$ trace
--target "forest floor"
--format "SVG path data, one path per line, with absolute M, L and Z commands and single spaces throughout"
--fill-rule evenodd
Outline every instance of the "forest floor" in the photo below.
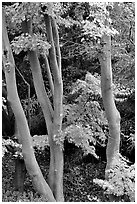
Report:
M 123 196 L 124 197 L 109 196 L 105 194 L 103 189 L 93 182 L 94 178 L 103 179 L 104 177 L 104 172 L 106 163 L 103 161 L 96 162 L 90 157 L 83 157 L 83 152 L 79 149 L 73 148 L 64 153 L 65 160 L 64 169 L 64 190 L 65 202 L 126 202 L 128 201 L 127 197 Z M 2 184 L 3 190 L 3 194 L 2 201 L 5 202 L 33 202 L 37 201 L 38 202 L 42 202 L 42 201 L 38 194 L 34 191 L 31 180 L 28 174 L 27 174 L 25 182 L 24 191 L 23 196 L 18 192 L 14 190 L 13 182 L 15 167 L 15 162 L 13 156 L 8 154 L 3 157 Z M 46 180 L 47 178 L 49 163 L 49 151 L 45 151 L 45 155 L 41 154 L 36 154 L 39 165 Z

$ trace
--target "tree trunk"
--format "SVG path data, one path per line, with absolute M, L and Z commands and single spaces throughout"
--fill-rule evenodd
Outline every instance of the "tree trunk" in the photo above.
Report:
M 53 107 L 55 108 L 52 108 L 50 101 L 46 92 L 42 75 L 40 65 L 36 51 L 29 51 L 28 54 L 29 59 L 31 67 L 32 74 L 35 88 L 38 100 L 41 106 L 45 119 L 47 127 L 50 147 L 50 164 L 48 180 L 49 181 L 49 185 L 55 197 L 56 201 L 64 201 L 63 190 L 63 151 L 60 146 L 60 145 L 55 143 L 55 137 L 59 139 L 62 127 L 63 105 L 62 106 L 63 90 L 63 86 L 61 74 L 60 59 L 58 54 L 58 61 L 57 61 L 55 48 L 54 45 L 54 41 L 53 37 L 51 24 L 49 22 L 49 18 L 47 15 L 47 21 L 45 22 L 47 27 L 47 36 L 50 37 L 51 48 L 49 51 L 49 58 L 50 64 L 49 66 L 48 61 L 46 61 L 46 65 L 48 69 L 48 77 L 52 76 L 50 72 L 52 70 L 54 82 L 54 84 L 50 84 L 52 89 L 53 99 Z M 31 20 L 29 22 L 25 21 L 22 23 L 23 33 L 27 32 L 32 35 L 33 35 L 32 31 L 32 27 Z M 53 79 L 49 78 L 49 82 L 53 81 L 51 80 Z M 58 53 L 59 51 L 59 47 L 57 51 Z M 54 21 L 54 25 L 55 27 L 55 23 Z M 57 33 L 55 35 L 58 36 Z M 59 62 L 59 67 L 58 65 Z M 57 32 L 57 28 L 56 31 Z
M 55 202 L 55 200 L 52 192 L 45 180 L 42 174 L 35 157 L 33 148 L 32 143 L 32 138 L 31 138 L 26 118 L 22 107 L 20 101 L 17 90 L 15 74 L 15 64 L 10 45 L 9 41 L 5 24 L 5 20 L 4 13 L 3 11 L 2 26 L 2 38 L 3 42 L 2 46 L 3 50 L 3 60 L 5 75 L 7 87 L 8 97 L 7 97 L 10 103 L 16 119 L 18 129 L 21 137 L 22 149 L 24 159 L 27 171 L 32 179 L 34 186 L 39 193 L 45 197 L 46 201 L 53 202 Z
M 51 132 L 50 137 L 50 165 L 48 179 L 49 184 L 57 201 L 63 202 L 64 201 L 63 190 L 63 163 L 64 165 L 63 151 L 60 144 L 57 144 L 55 140 L 54 142 L 54 139 L 57 135 L 57 138 L 59 133 L 60 135 L 60 132 L 59 127 L 58 129 L 54 123 L 50 132 Z
M 14 182 L 15 190 L 19 190 L 17 191 L 22 192 L 24 191 L 24 183 L 26 175 L 26 169 L 24 160 L 19 158 L 19 156 L 16 160 L 15 158 L 15 169 L 14 178 Z
M 38 100 L 42 108 L 42 109 L 45 119 L 47 127 L 49 140 L 50 146 L 50 159 L 49 178 L 49 185 L 55 197 L 56 201 L 64 201 L 63 190 L 63 183 L 62 185 L 63 179 L 63 153 L 61 149 L 60 150 L 60 145 L 57 145 L 53 138 L 54 138 L 54 135 L 57 135 L 61 130 L 62 121 L 59 120 L 59 126 L 55 124 L 55 111 L 56 109 L 55 108 L 53 113 L 52 107 L 48 104 L 50 103 L 47 97 L 45 87 L 44 89 L 44 84 L 38 59 L 36 53 L 37 52 L 32 51 L 30 52 L 29 53 L 29 57 L 34 83 L 35 88 L 37 95 Z M 58 100 L 57 96 L 56 99 L 57 100 Z M 56 91 L 56 88 L 54 88 L 55 89 Z M 54 92 L 55 95 L 55 90 Z M 51 108 L 51 112 L 50 110 Z
M 26 175 L 27 170 L 26 169 L 25 163 L 23 158 L 21 158 L 17 157 L 15 160 L 15 169 L 14 178 L 14 182 L 15 190 L 19 190 L 17 191 L 22 192 L 24 191 L 24 183 Z M 21 139 L 21 135 L 19 134 L 19 130 L 17 126 L 17 122 L 15 119 L 15 125 L 14 123 L 15 129 L 14 135 L 16 139 L 17 138 L 19 143 L 21 144 L 22 143 Z
M 116 166 L 116 162 L 119 161 L 119 156 L 120 136 L 120 115 L 116 107 L 114 100 L 112 82 L 112 76 L 111 57 L 111 36 L 104 34 L 104 35 L 102 38 L 103 49 L 101 53 L 99 58 L 101 66 L 101 87 L 103 102 L 106 114 L 107 119 L 109 124 L 109 134 L 107 148 L 106 154 L 107 154 L 106 177 L 108 172 L 107 170 L 110 170 L 115 164 Z
M 54 107 L 53 124 L 52 129 L 50 132 L 51 137 L 50 138 L 50 159 L 49 180 L 49 184 L 52 190 L 57 201 L 61 201 L 62 202 L 64 201 L 63 190 L 63 165 L 64 161 L 63 156 L 63 151 L 61 147 L 62 144 L 57 144 L 55 140 L 55 138 L 61 139 L 62 129 L 63 108 L 62 99 L 63 101 L 63 86 L 61 68 L 61 56 L 59 44 L 59 37 L 57 27 L 55 20 L 51 17 L 45 14 L 44 17 L 47 33 L 47 38 L 51 45 L 51 47 L 49 50 L 49 63 L 53 74 L 54 84 L 54 88 L 53 103 Z

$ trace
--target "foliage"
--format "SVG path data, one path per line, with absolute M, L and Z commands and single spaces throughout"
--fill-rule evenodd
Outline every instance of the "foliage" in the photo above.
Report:
M 61 20 L 60 14 L 62 13 L 62 8 L 60 3 L 55 2 L 53 3 L 49 2 L 43 3 L 37 2 L 23 2 L 21 3 L 15 3 L 10 6 L 6 6 L 6 14 L 10 16 L 11 17 L 11 21 L 17 23 L 15 24 L 19 24 L 26 19 L 28 20 L 33 17 L 34 21 L 35 22 L 41 21 L 40 20 L 42 16 L 43 18 L 43 13 L 47 14 L 51 16 L 54 16 L 54 18 L 58 18 L 58 21 Z
M 15 202 L 41 202 L 45 201 L 45 199 L 38 195 L 34 195 L 32 191 L 31 193 L 31 191 L 26 193 L 25 191 L 23 194 L 22 194 L 18 192 L 14 191 L 13 192 L 9 191 L 5 191 L 7 192 L 3 192 L 3 200 L 6 202 L 12 202 L 10 201 Z
M 79 24 L 73 25 L 69 28 L 67 29 L 61 28 L 64 34 L 62 38 L 61 39 L 61 48 L 63 48 L 62 53 L 63 51 L 63 58 L 71 58 L 76 57 L 78 61 L 81 55 L 83 59 L 87 59 L 97 57 L 100 41 L 101 38 L 104 32 L 113 35 L 117 33 L 116 28 L 115 30 L 111 24 L 111 20 L 112 21 L 108 16 L 109 10 L 108 12 L 107 6 L 112 6 L 113 3 L 101 2 L 76 2 L 74 3 L 67 3 L 67 11 L 64 15 L 71 17 L 76 20 L 76 18 L 79 22 Z M 105 24 L 106 18 L 110 21 L 110 25 L 109 26 Z
M 4 154 L 6 153 L 10 153 L 10 152 L 14 153 L 13 155 L 14 157 L 18 157 L 18 156 L 22 158 L 23 157 L 22 152 L 22 145 L 17 142 L 12 140 L 13 139 L 6 139 L 8 140 L 2 139 L 2 156 L 6 155 Z M 36 149 L 42 151 L 48 146 L 49 146 L 48 137 L 47 135 L 34 135 L 32 138 L 32 142 L 34 149 Z M 11 149 L 13 151 L 8 151 Z
M 11 43 L 11 47 L 15 53 L 16 54 L 18 55 L 21 51 L 24 51 L 25 52 L 29 50 L 29 51 L 34 50 L 39 50 L 39 52 L 43 54 L 44 56 L 44 54 L 48 54 L 48 51 L 51 46 L 50 45 L 47 41 L 46 36 L 42 36 L 38 34 L 35 34 L 32 36 L 27 33 L 26 34 L 22 34 L 19 36 L 14 38 L 14 39 Z M 45 41 L 44 39 L 45 37 Z
M 5 154 L 5 153 L 9 153 L 8 148 L 8 147 L 12 148 L 12 149 L 14 153 L 13 157 L 14 155 L 16 157 L 17 156 L 21 156 L 22 157 L 21 151 L 22 147 L 22 145 L 18 143 L 15 141 L 15 142 L 11 139 L 6 139 L 8 140 L 2 139 L 2 156 L 6 155 Z
M 17 55 L 22 51 L 34 50 L 38 50 L 40 54 L 45 55 L 43 54 L 48 54 L 48 49 L 50 48 L 50 44 L 47 40 L 46 33 L 46 29 L 43 18 L 44 18 L 44 14 L 48 14 L 49 16 L 53 16 L 57 23 L 60 24 L 64 24 L 65 26 L 69 26 L 75 22 L 71 20 L 73 19 L 65 19 L 61 17 L 61 14 L 65 11 L 62 9 L 62 5 L 58 2 L 51 3 L 51 2 L 44 3 L 28 2 L 23 2 L 21 3 L 15 3 L 9 6 L 4 6 L 6 13 L 7 21 L 9 29 L 10 32 L 11 30 L 11 35 L 13 35 L 13 38 L 11 42 L 11 46 L 13 50 Z M 26 20 L 28 21 L 31 19 L 33 22 L 33 32 L 34 34 L 32 36 L 27 33 L 23 34 L 21 30 L 21 26 L 22 22 Z M 13 31 L 13 27 L 18 34 L 16 37 L 14 32 Z
M 67 139 L 69 143 L 74 143 L 77 147 L 81 147 L 84 152 L 84 156 L 85 155 L 91 154 L 92 155 L 97 159 L 99 158 L 95 152 L 95 147 L 94 147 L 96 143 L 95 139 L 92 137 L 92 133 L 89 127 L 85 128 L 84 128 L 80 125 L 71 125 L 66 128 L 64 133 L 66 138 Z M 91 145 L 92 144 L 94 145 Z
M 38 136 L 39 135 L 34 135 L 32 139 L 33 145 L 33 147 L 35 147 L 39 150 L 44 150 L 46 146 L 49 146 L 48 137 L 48 135 L 44 135 Z
M 105 32 L 102 30 L 106 29 L 104 25 L 105 17 L 109 11 L 110 18 L 111 30 L 113 28 L 119 32 L 119 34 L 113 36 L 112 41 L 112 55 L 113 69 L 114 79 L 116 83 L 124 84 L 127 87 L 134 87 L 134 45 L 135 21 L 134 17 L 135 15 L 134 2 L 115 2 L 111 3 L 103 2 L 67 2 L 55 3 L 55 2 L 51 5 L 49 2 L 45 3 L 35 3 L 26 2 L 22 3 L 16 3 L 6 6 L 5 7 L 7 15 L 7 21 L 10 26 L 9 31 L 10 33 L 11 28 L 15 27 L 15 29 L 20 25 L 16 26 L 14 25 L 19 18 L 21 22 L 23 20 L 25 15 L 28 14 L 28 16 L 32 15 L 35 29 L 34 30 L 35 36 L 32 38 L 38 37 L 34 41 L 39 41 L 42 46 L 47 42 L 45 34 L 46 34 L 46 30 L 42 20 L 43 16 L 42 12 L 42 8 L 50 15 L 54 15 L 56 20 L 59 24 L 60 42 L 61 50 L 62 54 L 62 58 L 65 59 L 65 63 L 72 62 L 68 65 L 75 65 L 78 70 L 78 77 L 82 77 L 85 69 L 89 70 L 90 66 L 90 71 L 94 70 L 96 65 L 98 68 L 98 49 L 97 49 L 100 37 L 100 33 Z M 14 37 L 20 38 L 21 31 L 12 37 L 14 42 Z M 66 82 L 66 75 L 67 69 L 65 64 L 64 76 Z M 69 22 L 61 24 L 65 21 L 65 20 Z M 93 24 L 93 26 L 88 26 L 88 24 Z M 24 44 L 25 40 L 21 42 L 18 42 Z M 94 61 L 94 65 L 92 67 L 92 61 Z M 10 19 L 15 22 L 13 24 Z M 88 29 L 92 29 L 89 33 Z M 73 74 L 69 81 L 73 78 Z M 90 34 L 85 34 L 86 31 Z M 88 59 L 90 64 L 87 63 Z M 32 43 L 35 45 L 38 43 Z M 32 47 L 34 45 L 29 45 Z M 69 26 L 65 26 L 69 24 Z M 64 62 L 63 65 L 64 68 Z
M 86 36 L 88 34 L 89 34 L 94 38 L 99 38 L 104 34 L 102 33 L 107 33 L 109 35 L 116 35 L 114 34 L 118 33 L 111 25 L 112 20 L 109 17 L 109 12 L 107 8 L 110 7 L 114 6 L 113 5 L 112 3 L 104 2 L 97 2 L 95 3 L 91 2 L 89 3 L 90 9 L 90 13 L 88 17 L 88 20 L 85 20 L 83 28 L 84 28 Z M 109 23 L 108 25 L 106 22 L 106 18 Z
M 70 93 L 66 99 L 66 105 L 64 105 L 64 116 L 63 120 L 64 122 L 64 126 L 68 126 L 65 130 L 65 135 L 68 141 L 73 143 L 77 146 L 81 146 L 85 153 L 86 150 L 95 156 L 96 148 L 106 147 L 107 142 L 107 138 L 109 134 L 108 129 L 108 125 L 107 121 L 105 117 L 104 110 L 102 103 L 101 91 L 100 86 L 100 76 L 96 74 L 97 75 L 93 75 L 87 72 L 85 80 L 78 80 L 74 83 Z M 131 123 L 127 126 L 126 120 L 129 122 L 129 118 L 133 118 L 134 121 L 134 109 L 133 105 L 135 100 L 131 100 L 131 96 L 135 94 L 129 89 L 120 87 L 114 84 L 113 83 L 114 95 L 115 101 L 122 118 L 121 123 L 121 153 L 130 159 L 130 161 L 134 162 L 134 156 L 133 158 L 135 148 L 134 137 L 130 136 L 134 134 L 134 126 L 131 130 Z M 126 125 L 122 124 L 126 122 Z M 128 104 L 130 100 L 130 105 Z M 128 148 L 126 147 L 128 143 Z M 127 133 L 128 130 L 128 135 Z
M 133 2 L 97 2 L 83 2 L 75 3 L 77 2 L 68 4 L 67 16 L 73 16 L 74 19 L 78 19 L 82 23 L 79 25 L 69 27 L 71 28 L 65 29 L 61 28 L 61 33 L 63 32 L 61 39 L 62 49 L 62 56 L 65 62 L 67 61 L 71 66 L 77 66 L 79 70 L 79 77 L 81 72 L 86 69 L 89 70 L 89 66 L 91 72 L 98 71 L 96 72 L 100 73 L 100 69 L 98 61 L 99 48 L 101 32 L 102 34 L 106 28 L 105 28 L 104 24 L 104 19 L 108 11 L 110 20 L 111 28 L 114 28 L 118 33 L 112 36 L 112 42 L 112 50 L 111 48 L 113 74 L 114 82 L 119 84 L 128 88 L 132 88 L 136 85 L 134 84 L 135 76 L 135 42 L 135 3 Z M 98 69 L 94 70 L 97 65 Z M 89 62 L 88 67 L 87 64 L 88 60 Z M 91 63 L 94 61 L 94 64 Z
M 124 3 L 120 2 L 115 2 L 114 5 L 113 9 L 110 13 L 111 20 L 112 18 L 113 20 L 113 26 L 119 31 L 120 35 L 115 35 L 112 41 L 112 59 L 114 60 L 113 67 L 113 71 L 115 74 L 114 80 L 122 85 L 124 84 L 127 87 L 133 88 L 135 86 L 134 83 L 135 77 L 134 79 L 135 73 L 135 44 L 135 3 L 133 2 L 128 2 Z
M 36 96 L 31 97 L 30 99 L 22 99 L 21 101 L 23 108 L 23 109 L 25 113 L 26 116 L 28 113 L 28 102 L 30 102 L 30 108 L 29 106 L 30 110 L 29 108 L 30 116 L 31 117 L 36 116 L 40 111 L 41 110 L 40 105 L 38 101 L 35 97 Z
M 64 137 L 69 141 L 82 148 L 85 154 L 91 153 L 95 157 L 97 158 L 96 151 L 96 146 L 98 145 L 104 147 L 106 146 L 108 133 L 108 128 L 104 113 L 102 109 L 102 102 L 100 90 L 100 78 L 98 75 L 94 75 L 94 76 L 89 73 L 88 72 L 85 78 L 85 81 L 79 80 L 74 84 L 70 94 L 66 99 L 67 101 L 65 106 L 64 104 L 64 116 L 63 120 L 65 125 L 67 128 L 63 130 L 61 139 L 60 143 L 64 142 Z M 39 134 L 46 134 L 46 126 L 43 115 L 42 115 L 40 106 L 36 98 L 32 97 L 30 100 L 30 105 L 31 127 L 31 131 L 32 135 Z M 116 101 L 117 105 L 122 117 L 125 116 L 125 110 L 127 111 L 130 106 L 126 107 L 127 101 L 130 96 L 127 94 L 127 90 L 121 90 L 114 86 L 114 91 L 116 99 L 120 99 Z M 121 150 L 124 155 L 129 155 L 134 149 L 134 139 L 129 135 L 122 137 L 121 135 Z M 28 106 L 28 99 L 24 99 L 22 102 L 23 108 L 27 116 Z M 41 136 L 37 136 L 37 144 L 38 142 L 43 150 L 45 144 L 42 140 Z M 126 108 L 123 113 L 122 112 L 122 107 Z M 122 98 L 126 101 L 119 102 Z M 129 144 L 129 148 L 127 148 L 127 144 Z M 124 103 L 124 106 L 120 106 Z M 135 134 L 132 131 L 131 134 Z M 58 141 L 57 136 L 56 140 Z M 7 151 L 7 149 L 4 150 Z
M 112 53 L 113 69 L 115 72 L 115 80 L 116 82 L 120 80 L 128 85 L 128 80 L 130 80 L 130 86 L 134 87 L 134 22 L 134 5 L 129 3 L 115 3 L 111 4 L 103 3 L 83 2 L 65 3 L 28 3 L 16 3 L 6 8 L 8 27 L 12 35 L 17 34 L 11 42 L 12 48 L 16 55 L 22 54 L 22 51 L 33 50 L 38 50 L 43 54 L 47 54 L 51 44 L 47 43 L 45 27 L 43 25 L 43 13 L 54 16 L 59 25 L 62 24 L 60 31 L 61 39 L 61 47 L 63 52 L 63 56 L 70 59 L 75 58 L 77 61 L 89 58 L 97 58 L 99 52 L 98 45 L 100 45 L 100 38 L 104 32 L 113 35 L 112 46 Z M 85 154 L 91 154 L 98 159 L 95 149 L 97 143 L 101 146 L 105 146 L 107 141 L 108 131 L 107 123 L 102 106 L 102 100 L 100 92 L 100 77 L 87 74 L 85 81 L 79 80 L 75 83 L 72 91 L 67 100 L 68 104 L 64 106 L 64 120 L 68 128 L 54 136 L 54 140 L 60 144 L 62 144 L 64 140 L 64 134 L 68 141 L 74 143 L 83 149 Z M 111 186 L 109 183 L 105 183 L 110 194 L 114 194 L 118 196 L 124 195 L 124 191 L 129 196 L 131 201 L 133 200 L 134 179 L 134 175 L 130 174 L 131 172 L 126 172 L 126 166 L 124 166 L 120 173 L 118 172 L 110 178 Z M 27 15 L 27 20 L 33 17 L 34 29 L 34 36 L 25 35 L 21 34 L 20 25 L 26 18 Z M 41 135 L 43 136 L 34 136 L 33 142 L 36 149 L 44 150 L 48 143 L 47 136 Z M 41 119 L 37 111 L 39 105 L 35 100 L 31 102 L 31 117 L 34 118 L 37 113 L 36 126 L 38 123 L 38 119 L 41 123 Z M 127 140 L 130 145 L 128 150 L 131 151 L 132 147 L 134 147 L 134 134 L 130 134 Z M 7 150 L 4 145 L 9 145 L 17 148 L 18 144 L 14 144 L 10 141 L 6 141 L 4 144 L 3 155 Z M 108 16 L 109 12 L 111 19 L 108 19 L 111 26 L 108 28 L 105 21 Z M 23 101 L 24 108 L 27 112 L 28 104 L 27 106 L 28 100 Z M 132 176 L 129 180 L 123 173 Z M 85 67 L 83 66 L 83 72 L 85 75 Z M 22 201 L 29 201 L 25 197 Z M 13 21 L 10 27 L 10 19 Z M 126 16 L 130 17 L 127 20 Z M 63 4 L 67 6 L 62 7 Z M 121 34 L 119 36 L 117 31 Z M 65 18 L 62 17 L 66 14 Z M 129 183 L 129 189 L 127 189 Z M 36 105 L 36 110 L 34 106 Z
M 107 120 L 106 120 L 104 112 L 101 107 L 101 98 L 100 81 L 97 76 L 94 76 L 89 73 L 88 72 L 85 78 L 85 81 L 81 80 L 77 80 L 77 81 L 73 86 L 73 88 L 70 94 L 67 99 L 67 101 L 70 104 L 64 105 L 64 120 L 65 126 L 67 126 L 65 130 L 64 128 L 64 133 L 69 142 L 74 143 L 75 143 L 75 145 L 79 147 L 79 146 L 83 149 L 85 154 L 91 154 L 95 157 L 98 158 L 98 157 L 95 152 L 95 148 L 98 143 L 101 146 L 106 146 L 108 131 Z
M 37 37 L 36 41 L 40 41 L 40 45 L 43 46 L 47 41 L 45 36 L 46 30 L 42 18 L 43 20 L 42 8 L 50 15 L 54 15 L 55 18 L 59 25 L 60 41 L 61 50 L 63 59 L 72 63 L 68 65 L 73 65 L 75 60 L 78 67 L 83 66 L 83 69 L 88 69 L 88 64 L 85 68 L 85 65 L 89 59 L 91 64 L 93 59 L 96 59 L 96 62 L 90 71 L 96 66 L 98 65 L 97 59 L 98 57 L 98 47 L 100 39 L 100 34 L 109 29 L 104 26 L 105 19 L 109 12 L 111 28 L 117 30 L 119 34 L 114 35 L 112 39 L 112 57 L 114 77 L 115 82 L 121 85 L 123 84 L 128 87 L 134 87 L 134 55 L 135 43 L 134 45 L 135 37 L 135 6 L 134 2 L 115 2 L 111 3 L 103 2 L 63 2 L 57 3 L 55 2 L 52 4 L 48 2 L 46 3 L 35 3 L 25 2 L 23 3 L 16 3 L 6 6 L 5 7 L 7 15 L 7 21 L 9 29 L 9 33 L 12 33 L 12 38 L 13 42 L 15 37 L 19 38 L 22 31 L 17 29 L 21 25 L 17 23 L 18 19 L 20 22 L 24 20 L 26 13 L 29 19 L 31 14 L 32 15 L 35 27 L 34 32 Z M 13 28 L 17 30 L 16 34 L 11 32 Z M 25 41 L 18 44 L 24 44 Z M 80 77 L 82 76 L 78 71 Z M 63 74 L 66 76 L 66 73 Z M 38 43 L 34 43 L 35 45 Z M 63 65 L 64 68 L 64 62 Z
M 126 195 L 128 196 L 130 201 L 133 202 L 135 201 L 135 165 L 128 166 L 126 162 L 125 161 L 121 161 L 118 166 L 115 167 L 115 169 L 111 170 L 108 175 L 108 180 L 94 179 L 94 182 L 100 186 L 105 190 L 105 194 L 113 195 L 118 196 L 122 196 Z
M 126 196 L 121 198 L 122 197 L 116 197 L 108 198 L 107 194 L 104 194 L 104 190 L 93 182 L 93 178 L 98 178 L 102 179 L 104 176 L 105 163 L 100 161 L 99 163 L 95 163 L 90 160 L 85 162 L 83 158 L 83 152 L 79 148 L 75 149 L 75 152 L 70 149 L 69 152 L 64 154 L 65 159 L 64 170 L 64 194 L 66 202 L 129 202 Z M 25 191 L 23 195 L 16 191 L 15 193 L 12 182 L 14 171 L 14 160 L 12 156 L 7 153 L 2 160 L 3 164 L 3 172 L 2 170 L 3 175 L 2 179 L 3 193 L 2 202 L 14 202 L 18 201 L 35 202 L 35 201 L 40 202 L 44 201 L 38 195 L 34 190 L 32 184 L 30 177 L 29 177 L 27 173 L 26 177 L 24 189 Z M 37 160 L 39 164 L 43 174 L 46 179 L 48 171 L 49 163 L 49 149 L 45 149 L 47 150 L 42 154 L 37 155 Z

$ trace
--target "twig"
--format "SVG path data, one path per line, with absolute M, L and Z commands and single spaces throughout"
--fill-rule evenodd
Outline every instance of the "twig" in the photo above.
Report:
M 17 67 L 16 65 L 15 67 L 16 69 L 24 82 L 27 86 L 28 88 L 28 106 L 27 110 L 28 116 L 28 123 L 29 129 L 31 127 L 30 114 L 30 84 L 26 81 L 24 77 L 21 73 Z

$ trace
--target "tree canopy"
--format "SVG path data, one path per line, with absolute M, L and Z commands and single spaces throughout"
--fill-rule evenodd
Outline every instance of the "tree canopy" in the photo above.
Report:
M 120 138 L 122 137 L 128 141 L 130 153 L 134 147 L 134 128 L 131 123 L 134 119 L 134 110 L 132 117 L 130 111 L 134 105 L 135 85 L 134 87 L 135 75 L 135 2 L 14 2 L 4 2 L 3 7 L 2 31 L 3 37 L 2 55 L 3 65 L 3 85 L 6 80 L 6 90 L 3 86 L 3 90 L 7 91 L 3 99 L 3 112 L 6 116 L 10 116 L 9 106 L 11 106 L 13 116 L 8 122 L 12 120 L 15 127 L 15 135 L 21 145 L 16 144 L 16 138 L 14 138 L 14 142 L 3 140 L 4 152 L 4 157 L 7 150 L 16 153 L 19 159 L 23 158 L 24 164 L 28 172 L 37 191 L 49 201 L 56 202 L 64 202 L 63 186 L 64 142 L 73 143 L 84 152 L 84 155 L 91 155 L 99 161 L 98 148 L 105 149 L 106 164 L 105 171 L 105 179 L 109 181 L 112 185 L 104 181 L 96 180 L 94 182 L 103 187 L 107 184 L 109 194 L 124 195 L 124 189 L 118 194 L 117 188 L 115 189 L 114 183 L 124 175 L 120 172 L 123 171 L 125 175 L 127 171 L 121 170 L 126 168 L 125 162 L 120 154 Z M 50 162 L 49 166 L 48 183 L 44 178 L 36 159 L 36 151 L 45 151 L 46 146 L 50 146 Z M 130 117 L 130 124 L 131 127 L 129 131 L 124 130 L 125 120 Z M 39 136 L 35 135 L 35 130 L 43 129 L 44 126 L 44 135 Z M 122 165 L 116 174 L 116 177 L 110 173 L 115 172 L 118 164 Z M 131 194 L 132 194 L 135 182 L 130 180 Z M 131 105 L 125 113 L 125 108 L 130 101 Z M 122 184 L 116 186 L 125 189 L 122 179 Z M 120 131 L 120 119 L 122 123 Z M 18 183 L 23 182 L 17 179 Z M 134 171 L 132 176 L 134 181 Z M 128 196 L 130 200 L 130 190 Z M 130 135 L 125 136 L 126 132 Z

